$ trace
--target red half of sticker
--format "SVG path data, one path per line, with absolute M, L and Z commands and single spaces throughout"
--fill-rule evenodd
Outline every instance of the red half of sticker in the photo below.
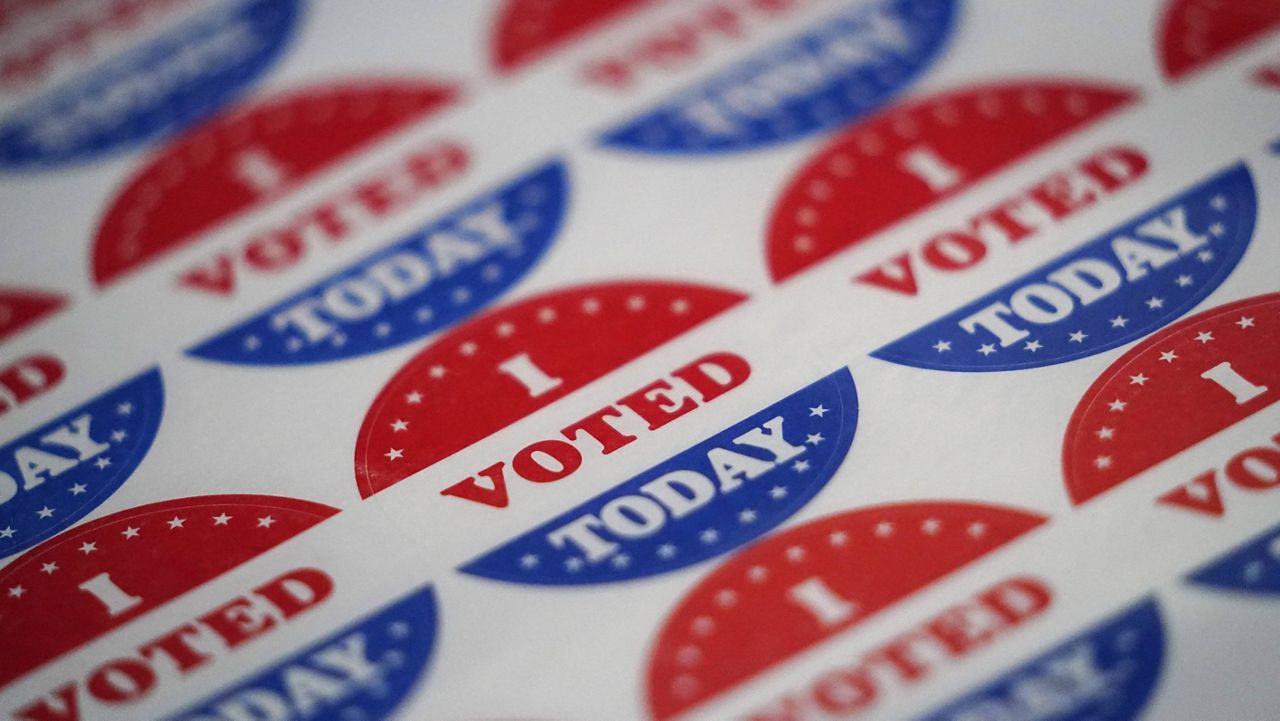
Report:
M 1165 12 L 1159 38 L 1164 72 L 1167 77 L 1176 79 L 1186 75 L 1280 26 L 1280 3 L 1273 0 L 1172 0 Z
M 0 572 L 0 638 L 4 638 L 4 653 L 0 655 L 0 687 L 214 578 L 319 523 L 338 511 L 330 506 L 289 498 L 253 495 L 213 495 L 172 500 L 125 510 L 77 527 L 30 550 Z
M 1063 462 L 1068 494 L 1079 505 L 1280 400 L 1280 293 L 1260 296 L 1214 308 L 1172 325 L 1137 345 L 1109 367 L 1086 392 L 1070 420 L 1064 441 Z
M 774 536 L 742 552 L 701 581 L 668 618 L 655 645 L 649 668 L 648 691 L 654 718 L 667 719 L 732 688 L 751 677 L 851 627 L 918 590 L 1007 543 L 1043 523 L 1042 517 L 1024 512 L 971 503 L 931 502 L 901 504 L 856 510 L 812 521 Z
M 554 48 L 623 13 L 655 1 L 651 0 L 507 0 L 495 22 L 492 42 L 493 64 L 502 71 L 510 71 L 527 64 Z
M 303 88 L 218 117 L 168 147 L 143 168 L 118 192 L 101 224 L 94 243 L 92 269 L 96 284 L 106 284 L 191 241 L 197 234 L 258 203 L 270 201 L 374 139 L 438 111 L 455 101 L 459 93 L 455 86 L 412 80 L 368 80 Z
M 855 126 L 836 138 L 795 174 L 775 206 L 767 238 L 767 260 L 772 277 L 777 283 L 867 238 L 935 202 L 957 194 L 1018 159 L 1109 114 L 1137 98 L 1134 93 L 1123 88 L 1078 82 L 1026 81 L 977 86 L 939 94 L 896 107 Z
M 357 444 L 355 470 L 361 497 L 368 497 L 507 426 L 689 330 L 745 299 L 740 293 L 693 285 L 661 282 L 620 282 L 584 286 L 548 293 L 488 313 L 444 335 L 407 364 L 385 386 L 366 415 Z
M 8 338 L 63 307 L 66 301 L 62 295 L 26 290 L 0 289 L 0 343 Z

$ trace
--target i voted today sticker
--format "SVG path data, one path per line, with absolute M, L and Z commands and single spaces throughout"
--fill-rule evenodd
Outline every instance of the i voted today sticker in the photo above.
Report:
M 0 446 L 0 557 L 11 555 L 50 537 L 72 525 L 110 498 L 129 478 L 145 456 L 158 431 L 163 409 L 163 386 L 159 369 L 153 369 L 101 394 L 55 419 Z
M 418 231 L 191 349 L 190 354 L 206 359 L 249 365 L 296 365 L 338 360 L 376 352 L 427 336 L 460 321 L 489 304 L 514 285 L 538 262 L 555 238 L 567 203 L 568 183 L 566 169 L 560 161 L 551 161 L 482 195 Z
M 81 162 L 180 130 L 214 113 L 243 92 L 279 58 L 298 23 L 300 0 L 239 0 L 214 6 L 141 45 L 125 51 L 19 107 L 0 120 L 0 170 L 29 170 Z
M 1254 185 L 1248 168 L 1239 163 L 1086 244 L 875 351 L 872 356 L 899 364 L 945 371 L 1001 371 L 1040 367 L 1085 357 L 1125 344 L 1152 332 L 1189 311 L 1226 280 L 1245 252 L 1252 238 L 1257 209 Z M 1059 201 L 1065 205 L 1086 200 L 1068 193 L 1065 185 Z
M 834 128 L 880 107 L 909 85 L 940 56 L 957 14 L 953 0 L 877 0 L 837 13 L 810 30 L 763 51 L 670 98 L 655 109 L 604 133 L 600 141 L 607 147 L 644 153 L 696 155 L 745 151 L 797 139 Z
M 569 585 L 601 583 L 639 578 L 677 570 L 727 552 L 768 532 L 805 505 L 832 477 L 849 449 L 857 424 L 858 404 L 852 376 L 844 368 L 804 388 L 473 560 L 461 568 L 466 573 L 510 582 L 537 585 Z

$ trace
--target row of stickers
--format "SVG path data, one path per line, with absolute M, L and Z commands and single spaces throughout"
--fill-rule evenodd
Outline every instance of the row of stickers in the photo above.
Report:
M 959 501 L 896 503 L 828 513 L 780 528 L 825 489 L 852 448 L 861 410 L 852 370 L 841 367 L 597 493 L 456 566 L 463 574 L 533 587 L 606 584 L 666 574 L 735 552 L 685 593 L 656 634 L 643 684 L 652 718 L 675 718 L 842 632 L 955 571 L 1047 524 L 1044 513 Z M 733 290 L 683 282 L 634 281 L 567 284 L 488 309 L 532 271 L 557 240 L 569 203 L 568 158 L 528 167 L 376 252 L 183 349 L 193 359 L 248 367 L 328 364 L 419 343 L 370 404 L 354 443 L 354 487 L 366 499 L 422 473 L 755 300 Z M 459 99 L 456 85 L 398 80 L 321 85 L 228 106 L 283 54 L 302 11 L 295 2 L 238 1 L 217 9 L 135 0 L 88 19 L 55 3 L 17 3 L 0 18 L 0 32 L 23 29 L 23 13 L 57 12 L 66 25 L 42 22 L 0 61 L 0 81 L 33 96 L 0 122 L 0 165 L 29 173 L 50 172 L 187 130 L 121 185 L 93 240 L 92 278 L 104 288 L 337 165 L 379 138 L 419 122 Z M 1270 155 L 1253 154 L 1209 171 L 1090 239 L 872 350 L 870 357 L 899 366 L 945 372 L 1016 371 L 1076 361 L 1123 347 L 1080 398 L 1062 440 L 1062 483 L 1078 506 L 1269 410 L 1280 387 L 1280 293 L 1204 302 L 1241 267 L 1274 265 L 1274 252 L 1251 248 L 1271 189 Z M 9 686 L 341 513 L 334 506 L 278 496 L 240 494 L 166 499 L 83 521 L 142 470 L 165 413 L 163 369 L 158 364 L 11 437 L 0 451 L 0 555 L 15 556 L 0 571 L 0 688 Z M 768 274 L 781 284 L 1137 102 L 1134 91 L 1095 83 L 1031 80 L 976 85 L 914 97 L 826 139 L 786 185 L 764 233 Z M 894 0 L 849 9 L 698 84 L 598 136 L 608 146 L 647 154 L 739 152 L 831 130 L 878 110 L 938 58 L 960 14 L 952 1 Z M 304 645 L 168 718 L 207 721 L 385 718 L 421 685 L 440 629 L 436 593 L 427 585 Z M 1124 608 L 922 719 L 1137 718 L 1156 691 L 1167 644 L 1161 592 Z M 296 567 L 128 651 L 119 648 L 66 683 L 4 700 L 4 711 L 23 721 L 85 719 L 147 700 L 162 673 L 196 674 L 212 659 L 325 604 L 335 581 L 320 568 Z M 507 508 L 516 486 L 552 484 L 746 385 L 758 366 L 750 353 L 723 350 L 690 357 L 659 378 L 433 492 L 468 507 Z M 958 272 L 982 263 L 995 237 L 1012 246 L 1142 181 L 1153 158 L 1135 145 L 1111 145 L 853 279 L 887 294 L 914 297 L 926 272 Z M 1055 590 L 1036 576 L 1012 576 L 751 718 L 808 719 L 871 711 L 886 682 L 908 687 L 929 675 L 918 654 L 960 658 L 1048 610 Z M 234 294 L 239 275 L 289 267 L 314 244 L 339 241 L 412 204 L 468 168 L 467 148 L 439 142 L 207 263 L 182 269 L 176 281 L 197 293 Z M 1167 9 L 1161 41 L 1165 72 L 1174 80 L 1260 36 L 1280 20 L 1270 3 L 1221 6 L 1186 0 Z M 513 2 L 500 6 L 493 63 L 507 74 L 646 2 Z M 1153 499 L 1181 513 L 1221 519 L 1234 495 L 1263 493 L 1280 481 L 1280 435 Z M 1280 529 L 1269 530 L 1189 573 L 1193 585 L 1261 595 L 1280 593 Z M 0 370 L 3 409 L 14 410 L 58 386 L 70 365 L 59 353 L 29 353 Z M 23 292 L 6 294 L 0 339 L 15 337 L 68 304 L 64 296 Z M 59 65 L 103 33 L 138 33 L 133 47 L 71 80 Z M 729 32 L 737 13 L 787 13 L 794 2 L 751 2 L 692 32 Z M 626 86 L 635 67 L 621 60 L 594 68 L 593 83 Z M 629 61 L 663 63 L 670 46 L 656 43 Z M 93 314 L 90 299 L 65 312 Z

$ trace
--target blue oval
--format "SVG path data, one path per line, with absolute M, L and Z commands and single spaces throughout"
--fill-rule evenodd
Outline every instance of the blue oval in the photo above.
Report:
M 954 0 L 888 0 L 835 14 L 816 29 L 772 47 L 663 103 L 656 109 L 605 133 L 600 141 L 608 147 L 654 154 L 709 154 L 749 150 L 796 139 L 841 126 L 880 108 L 908 85 L 940 55 L 956 15 Z
M 1211 561 L 1188 576 L 1188 580 L 1194 583 L 1223 590 L 1270 596 L 1280 595 L 1280 526 L 1276 526 Z
M 1154 600 L 1148 599 L 1065 642 L 1052 650 L 1009 671 L 994 681 L 939 710 L 922 717 L 917 721 L 961 721 L 977 719 L 1018 719 L 1022 721 L 1130 721 L 1136 718 L 1148 701 L 1158 681 L 1162 666 L 1165 642 L 1159 608 Z
M 416 340 L 461 321 L 493 301 L 525 275 L 548 249 L 558 230 L 567 202 L 568 175 L 562 162 L 554 161 L 482 196 L 419 231 L 189 350 L 190 354 L 211 360 L 250 365 L 299 365 L 334 361 L 372 353 Z
M 374 721 L 388 718 L 409 694 L 425 670 L 434 645 L 437 625 L 436 605 L 431 587 L 422 588 L 263 670 L 248 679 L 169 718 L 173 721 L 239 721 L 245 719 L 303 719 L 310 721 L 346 721 L 353 718 Z
M 871 356 L 895 363 L 927 369 L 968 372 L 1012 370 L 1041 367 L 1087 357 L 1141 338 L 1189 312 L 1230 275 L 1249 245 L 1255 226 L 1256 196 L 1251 174 L 1239 163 L 1147 213 L 1072 252 L 873 352 Z M 1116 287 L 1104 294 L 1093 296 L 1114 283 Z M 1023 317 L 1040 314 L 1043 322 Z M 1055 318 L 1068 303 L 1071 310 Z M 1170 235 L 1177 240 L 1164 239 L 1155 233 Z
M 159 369 L 150 370 L 104 393 L 56 419 L 0 447 L 0 500 L 0 541 L 0 557 L 11 555 L 49 538 L 78 521 L 107 500 L 126 481 L 146 455 L 159 428 L 163 409 L 163 386 Z
M 245 0 L 229 7 L 205 13 L 130 51 L 99 65 L 87 74 L 21 106 L 0 123 L 0 168 L 25 169 L 83 161 L 141 142 L 174 133 L 215 112 L 240 94 L 278 58 L 291 35 L 300 11 L 298 0 Z
M 723 554 L 769 531 L 799 510 L 827 484 L 847 454 L 857 425 L 858 408 L 855 384 L 844 368 L 783 399 L 761 411 L 461 567 L 462 572 L 498 580 L 532 585 L 579 585 L 620 581 L 665 573 Z M 616 513 L 636 519 L 635 504 L 663 511 L 664 523 L 630 539 L 609 532 L 599 519 Z M 753 434 L 780 437 L 792 449 L 776 454 L 756 445 L 734 441 Z M 607 546 L 555 538 L 574 526 L 584 526 Z M 694 485 L 712 494 L 701 496 Z

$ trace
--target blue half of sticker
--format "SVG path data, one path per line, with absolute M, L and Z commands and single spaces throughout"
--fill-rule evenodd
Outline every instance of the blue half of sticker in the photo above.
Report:
M 160 371 L 152 369 L 108 391 L 52 421 L 0 447 L 0 557 L 8 556 L 49 538 L 93 511 L 123 485 L 146 455 L 159 428 L 163 407 L 163 388 Z
M 1159 610 L 1155 601 L 1148 599 L 1036 658 L 1010 671 L 986 686 L 937 711 L 922 717 L 917 721 L 973 721 L 979 719 L 1017 719 L 1021 721 L 1131 721 L 1137 718 L 1153 693 L 1161 671 L 1165 642 Z
M 170 717 L 168 721 L 229 721 L 306 719 L 310 721 L 380 721 L 388 718 L 407 697 L 422 676 L 433 649 L 437 623 L 436 603 L 430 586 L 409 595 L 260 672 L 237 685 Z
M 109 60 L 80 77 L 28 102 L 0 121 L 0 169 L 28 169 L 83 161 L 180 130 L 211 114 L 241 94 L 276 61 L 292 35 L 300 13 L 299 0 L 244 0 L 194 17 L 137 48 Z
M 1277 526 L 1217 558 L 1190 574 L 1188 578 L 1193 583 L 1225 590 L 1265 595 L 1280 595 L 1280 526 Z
M 193 355 L 216 361 L 256 365 L 298 365 L 334 361 L 373 353 L 421 338 L 463 320 L 498 298 L 531 269 L 555 239 L 567 202 L 567 174 L 562 162 L 554 161 L 479 198 L 434 223 L 188 351 Z
M 815 29 L 766 50 L 661 104 L 658 108 L 605 133 L 601 142 L 614 148 L 656 154 L 707 154 L 743 151 L 793 140 L 838 127 L 880 108 L 917 78 L 940 54 L 951 31 L 956 13 L 954 0 L 879 0 L 831 17 Z
M 1201 183 L 1155 209 L 930 324 L 873 352 L 871 356 L 903 365 L 946 371 L 1001 371 L 1040 367 L 1087 357 L 1141 338 L 1189 312 L 1230 275 L 1244 254 L 1253 236 L 1256 210 L 1255 186 L 1247 168 L 1241 163 Z
M 748 418 L 466 564 L 462 572 L 503 581 L 537 585 L 582 585 L 627 580 L 665 573 L 723 554 L 764 534 L 798 511 L 825 486 L 846 456 L 854 435 L 858 416 L 856 389 L 850 373 L 844 368 L 783 399 Z

